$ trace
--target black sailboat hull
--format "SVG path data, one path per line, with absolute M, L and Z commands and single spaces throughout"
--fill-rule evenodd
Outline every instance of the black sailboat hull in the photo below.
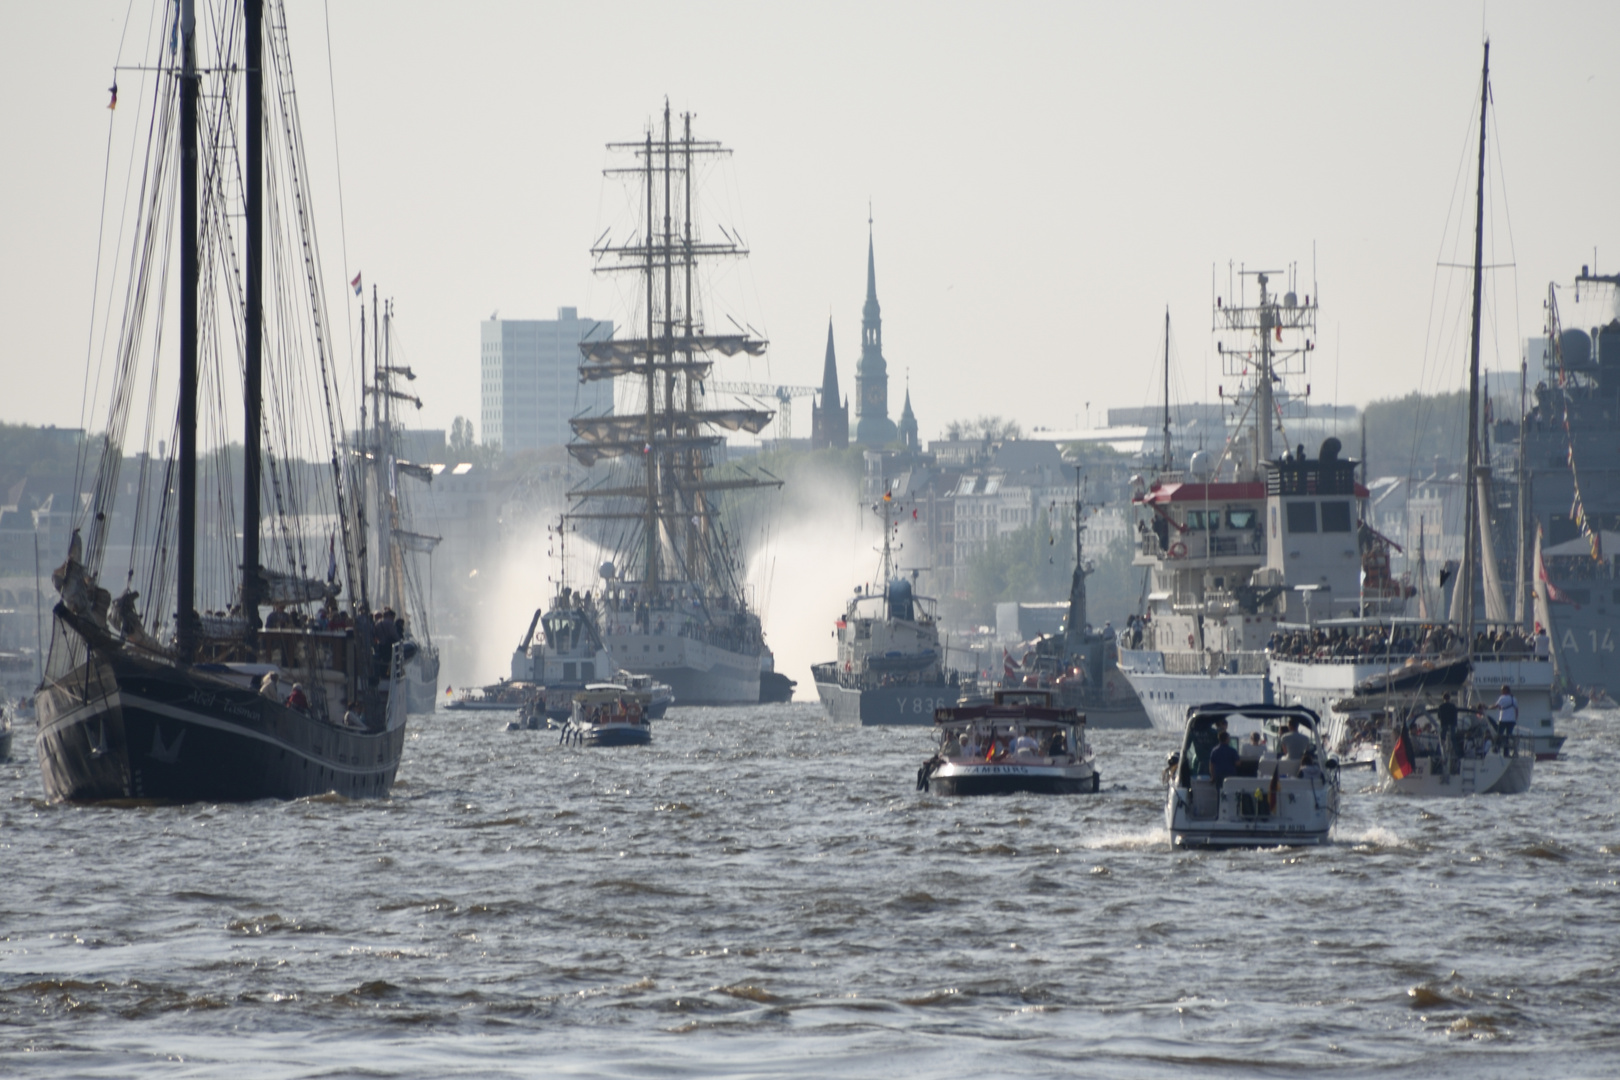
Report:
M 38 696 L 36 748 L 48 797 L 54 801 L 148 800 L 166 802 L 242 802 L 268 798 L 288 799 L 330 792 L 352 797 L 387 796 L 395 779 L 404 741 L 404 723 L 376 732 L 336 727 L 193 669 L 137 658 L 116 646 L 90 647 L 80 644 L 59 673 L 53 672 Z M 78 635 L 59 620 L 57 635 Z

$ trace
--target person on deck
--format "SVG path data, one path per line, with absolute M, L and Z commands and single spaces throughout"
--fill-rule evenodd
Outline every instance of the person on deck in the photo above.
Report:
M 1513 738 L 1514 732 L 1519 714 L 1519 706 L 1508 685 L 1502 685 L 1501 694 L 1492 707 L 1499 710 L 1498 726 L 1500 733 L 1504 740 Z
M 1301 731 L 1300 720 L 1296 717 L 1292 717 L 1288 720 L 1286 733 L 1278 739 L 1279 765 L 1283 775 L 1289 776 L 1297 775 L 1306 752 L 1311 749 L 1311 738 Z
M 1209 753 L 1209 772 L 1218 789 L 1227 777 L 1235 775 L 1240 758 L 1239 751 L 1232 745 L 1227 733 L 1227 724 L 1224 718 L 1216 721 L 1217 742 Z
M 309 701 L 301 684 L 295 683 L 285 702 L 288 707 L 301 712 L 306 712 L 309 707 Z
M 1443 693 L 1441 703 L 1435 711 L 1440 730 L 1441 742 L 1449 760 L 1449 770 L 1454 773 L 1460 771 L 1460 745 L 1458 739 L 1458 709 L 1452 698 L 1450 691 Z

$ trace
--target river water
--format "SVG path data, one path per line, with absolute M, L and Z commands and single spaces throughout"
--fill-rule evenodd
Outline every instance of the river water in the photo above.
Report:
M 1423 802 L 1362 792 L 1368 775 L 1349 771 L 1337 842 L 1324 849 L 1195 854 L 1168 851 L 1158 779 L 1168 741 L 1150 731 L 1093 732 L 1105 785 L 1099 795 L 942 800 L 913 790 L 927 735 L 920 729 L 856 729 L 801 706 L 671 712 L 649 748 L 563 748 L 550 732 L 504 732 L 505 714 L 447 714 L 416 721 L 392 799 L 110 809 L 45 804 L 29 738 L 0 773 L 0 1076 L 468 1077 L 530 1075 L 702 1077 L 1177 1076 L 1611 1076 L 1620 1074 L 1620 713 L 1585 713 L 1565 722 L 1568 761 L 1538 765 L 1529 795 Z

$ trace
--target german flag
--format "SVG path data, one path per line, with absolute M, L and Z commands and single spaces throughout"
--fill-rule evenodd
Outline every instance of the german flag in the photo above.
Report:
M 1413 772 L 1409 747 L 1405 732 L 1403 731 L 1398 734 L 1387 764 L 1388 771 L 1391 777 L 1398 780 L 1409 776 Z

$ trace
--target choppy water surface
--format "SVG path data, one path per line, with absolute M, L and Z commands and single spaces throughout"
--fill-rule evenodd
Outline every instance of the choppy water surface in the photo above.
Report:
M 558 1074 L 632 1076 L 1257 1075 L 1615 1075 L 1620 1063 L 1620 839 L 1614 791 L 1620 767 L 1620 714 L 1586 714 L 1566 723 L 1568 761 L 1538 766 L 1530 795 L 1422 802 L 1360 793 L 1366 773 L 1352 773 L 1334 847 L 1197 855 L 1168 852 L 1157 780 L 1167 741 L 1151 732 L 1094 732 L 1105 781 L 1101 795 L 940 800 L 913 791 L 924 731 L 850 728 L 805 707 L 674 711 L 647 749 L 563 749 L 552 734 L 503 732 L 504 714 L 446 714 L 415 724 L 393 799 L 99 810 L 45 804 L 29 739 L 0 775 L 0 1074 L 34 1076 L 461 1076 Z

